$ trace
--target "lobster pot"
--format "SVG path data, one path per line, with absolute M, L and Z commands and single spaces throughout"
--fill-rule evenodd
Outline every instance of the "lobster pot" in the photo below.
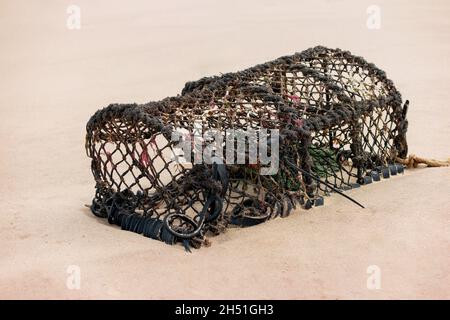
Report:
M 222 233 L 227 227 L 255 225 L 279 216 L 285 217 L 298 206 L 308 209 L 314 205 L 322 205 L 324 195 L 347 190 L 402 171 L 403 167 L 395 163 L 396 157 L 403 157 L 407 154 L 406 131 L 407 127 L 406 114 L 408 103 L 403 106 L 400 94 L 383 72 L 361 58 L 340 50 L 316 47 L 294 55 L 285 57 L 238 72 L 186 83 L 181 95 L 143 104 L 114 104 L 96 112 L 87 124 L 86 149 L 96 183 L 96 191 L 91 207 L 93 213 L 124 229 L 171 244 L 182 242 L 186 249 L 208 243 L 207 236 Z

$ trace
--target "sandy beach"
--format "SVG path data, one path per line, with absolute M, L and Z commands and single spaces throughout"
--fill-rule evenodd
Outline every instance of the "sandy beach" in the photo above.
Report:
M 115 227 L 93 216 L 85 205 L 90 203 L 94 194 L 94 181 L 84 147 L 85 125 L 95 111 L 111 103 L 146 102 L 180 94 L 185 82 L 207 76 L 238 70 L 318 45 L 347 49 L 384 69 L 405 98 L 410 100 L 408 141 L 410 153 L 443 160 L 450 158 L 450 3 L 446 1 L 376 1 L 381 11 L 380 29 L 368 29 L 366 11 L 373 1 L 294 1 L 254 0 L 244 1 L 176 0 L 163 2 L 138 0 L 128 1 L 0 1 L 0 214 L 0 299 L 366 299 L 450 299 L 450 168 L 410 169 L 405 174 L 347 192 L 367 207 L 363 210 L 336 195 L 326 198 L 325 206 L 295 212 L 288 217 L 245 229 L 233 229 L 212 239 L 212 246 L 188 253 L 180 246 L 170 246 Z M 68 5 L 77 5 L 81 11 L 81 29 L 71 29 L 67 27 Z M 381 288 L 371 288 L 367 284 L 371 265 L 380 270 Z M 70 265 L 80 270 L 80 288 L 67 287 Z

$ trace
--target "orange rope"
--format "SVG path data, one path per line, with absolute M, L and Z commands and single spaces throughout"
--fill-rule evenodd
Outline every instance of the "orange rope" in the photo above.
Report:
M 441 167 L 450 166 L 450 157 L 447 161 L 443 161 L 432 159 L 430 159 L 419 157 L 413 154 L 411 154 L 406 159 L 398 158 L 397 156 L 396 161 L 397 161 L 402 164 L 407 166 L 409 168 L 417 168 L 419 164 L 425 164 L 427 168 L 428 167 Z

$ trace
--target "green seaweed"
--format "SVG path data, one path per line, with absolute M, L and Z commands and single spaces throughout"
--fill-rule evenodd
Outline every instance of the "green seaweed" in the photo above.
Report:
M 309 152 L 312 159 L 312 171 L 320 177 L 325 177 L 330 174 L 336 172 L 340 170 L 340 166 L 336 159 L 337 157 L 336 152 L 331 149 L 324 146 L 317 146 L 313 145 L 309 147 Z

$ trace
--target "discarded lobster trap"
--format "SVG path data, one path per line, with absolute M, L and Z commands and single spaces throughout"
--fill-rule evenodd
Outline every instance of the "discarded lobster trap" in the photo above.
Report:
M 93 213 L 124 229 L 172 244 L 181 240 L 187 248 L 205 243 L 207 234 L 218 234 L 230 225 L 254 225 L 278 216 L 286 216 L 299 204 L 306 208 L 323 203 L 323 195 L 333 191 L 338 192 L 376 180 L 382 175 L 393 174 L 404 167 L 395 164 L 395 157 L 406 154 L 406 108 L 402 108 L 400 95 L 381 71 L 348 53 L 319 47 L 292 56 L 283 58 L 236 73 L 204 79 L 186 84 L 183 95 L 141 105 L 111 105 L 95 113 L 87 124 L 86 148 L 96 182 L 96 194 L 90 207 Z M 270 170 L 266 167 L 269 163 L 261 155 L 270 156 Z M 242 134 L 244 138 L 240 140 L 236 133 Z

